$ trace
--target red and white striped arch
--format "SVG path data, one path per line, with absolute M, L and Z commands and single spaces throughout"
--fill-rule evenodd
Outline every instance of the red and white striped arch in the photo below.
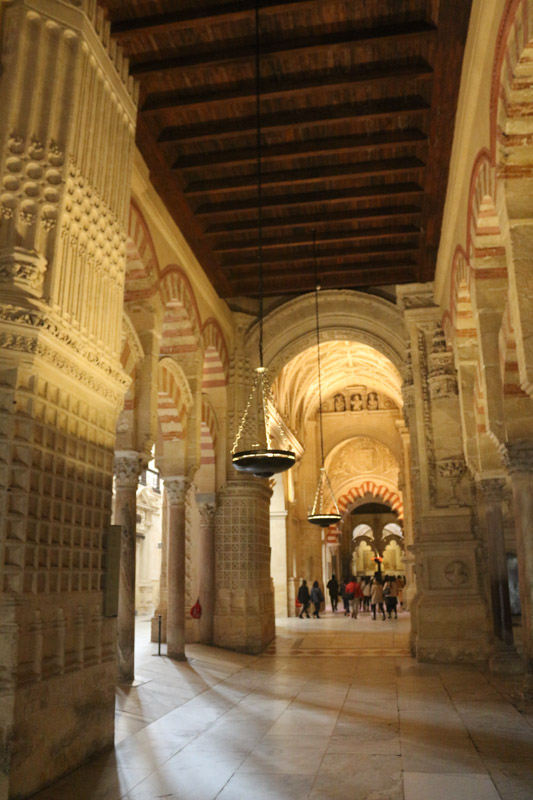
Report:
M 360 484 L 351 487 L 349 491 L 340 496 L 337 500 L 339 510 L 342 514 L 351 506 L 361 499 L 382 502 L 390 506 L 393 511 L 397 512 L 399 518 L 403 518 L 403 502 L 401 497 L 397 490 L 384 483 L 379 483 L 371 479 L 363 480 Z
M 200 334 L 200 318 L 197 305 L 191 285 L 183 270 L 176 266 L 170 265 L 161 273 L 160 290 L 164 311 L 160 354 L 165 355 L 175 355 L 180 353 L 193 352 L 203 347 Z
M 214 318 L 210 318 L 204 322 L 202 329 L 202 338 L 204 350 L 204 362 L 203 369 L 202 390 L 204 391 L 208 389 L 227 385 L 229 378 L 229 356 L 225 340 L 219 324 Z
M 217 437 L 217 424 L 215 414 L 212 406 L 208 398 L 202 394 L 202 409 L 201 432 L 201 465 L 215 464 L 215 457 Z
M 125 294 L 124 298 L 125 302 L 139 301 L 147 298 L 156 293 L 156 284 L 159 271 L 159 267 L 155 247 L 146 222 L 140 210 L 133 200 L 130 205 L 128 229 L 128 238 L 126 244 Z
M 164 358 L 159 361 L 158 374 L 158 418 L 163 442 L 183 440 L 185 436 L 186 415 L 192 399 L 189 387 L 183 372 L 171 358 Z

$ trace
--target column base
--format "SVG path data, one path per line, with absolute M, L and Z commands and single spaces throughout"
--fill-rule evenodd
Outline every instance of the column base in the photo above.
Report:
M 214 618 L 214 644 L 220 647 L 254 655 L 262 653 L 275 636 L 274 601 L 273 586 L 262 590 L 242 589 L 231 590 L 223 589 L 217 591 L 216 610 Z
M 499 675 L 522 675 L 525 671 L 525 663 L 513 647 L 496 649 L 489 658 L 489 666 L 491 673 Z
M 473 602 L 469 597 L 470 603 L 451 604 L 449 598 L 444 602 L 421 597 L 417 606 L 417 632 L 414 641 L 417 660 L 423 662 L 446 663 L 472 663 L 487 662 L 491 653 L 490 637 L 486 622 L 486 608 L 482 602 Z

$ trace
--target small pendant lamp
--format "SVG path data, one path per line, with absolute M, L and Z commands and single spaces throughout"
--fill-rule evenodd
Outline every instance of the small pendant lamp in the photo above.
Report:
M 255 31 L 256 51 L 255 56 L 256 90 L 257 148 L 258 244 L 259 313 L 259 356 L 260 366 L 256 368 L 254 382 L 232 449 L 232 462 L 235 469 L 242 472 L 250 473 L 256 477 L 267 478 L 284 471 L 293 466 L 296 460 L 296 454 L 289 450 L 271 449 L 270 424 L 268 412 L 268 401 L 270 394 L 266 369 L 263 364 L 263 296 L 264 292 L 262 254 L 262 194 L 260 93 L 259 0 L 256 0 L 255 15 Z M 258 438 L 262 439 L 264 434 L 264 447 L 262 442 L 254 443 L 250 449 L 238 450 L 248 416 L 255 396 L 260 408 L 260 429 Z
M 313 232 L 313 256 L 315 272 L 315 301 L 316 323 L 317 351 L 318 384 L 319 392 L 319 420 L 321 455 L 321 466 L 312 509 L 307 518 L 308 522 L 324 528 L 337 523 L 341 520 L 341 515 L 325 468 L 324 457 L 322 408 L 321 375 L 320 346 L 319 311 L 318 299 L 320 288 L 318 281 L 316 253 L 316 232 Z M 337 513 L 326 513 L 325 509 L 324 496 L 328 489 Z

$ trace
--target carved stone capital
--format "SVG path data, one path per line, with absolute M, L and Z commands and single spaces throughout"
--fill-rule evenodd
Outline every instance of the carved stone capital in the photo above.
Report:
M 484 500 L 488 503 L 501 503 L 503 500 L 503 495 L 506 484 L 505 480 L 501 478 L 481 478 L 478 483 Z
M 118 451 L 115 453 L 114 466 L 114 470 L 117 487 L 126 488 L 136 488 L 138 483 L 139 477 L 142 471 L 143 467 L 141 455 L 135 451 Z
M 508 442 L 500 446 L 500 454 L 505 467 L 510 474 L 523 473 L 529 473 L 533 472 L 533 441 L 525 439 L 521 439 L 512 442 Z
M 200 516 L 201 526 L 207 528 L 212 528 L 214 524 L 216 509 L 216 505 L 209 503 L 202 503 L 198 504 L 198 508 Z
M 164 478 L 164 485 L 169 504 L 172 506 L 179 506 L 185 504 L 186 496 L 190 483 L 185 476 L 177 476 L 173 477 L 169 476 Z
M 18 247 L 14 247 L 0 252 L 0 285 L 9 286 L 17 289 L 21 289 L 37 297 L 41 296 L 43 283 L 47 262 L 45 257 L 41 254 Z

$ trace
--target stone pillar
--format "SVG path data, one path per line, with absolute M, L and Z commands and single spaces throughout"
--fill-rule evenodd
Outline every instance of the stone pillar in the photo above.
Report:
M 228 481 L 219 494 L 219 502 L 215 516 L 215 542 L 217 589 L 214 622 L 214 643 L 219 646 L 254 654 L 261 652 L 275 636 L 273 584 L 270 575 L 269 512 L 270 489 L 264 480 L 250 478 Z
M 136 558 L 136 496 L 139 477 L 142 470 L 141 455 L 135 451 L 116 451 L 115 456 L 115 523 L 121 526 L 121 544 L 118 615 L 117 624 L 117 674 L 119 683 L 134 682 L 135 614 Z
M 518 440 L 504 444 L 501 449 L 504 463 L 509 473 L 512 486 L 520 588 L 522 614 L 523 650 L 527 671 L 530 676 L 533 672 L 533 441 L 525 440 Z
M 4 627 L 16 626 L 16 641 L 2 649 L 2 698 L 0 709 L 3 797 L 27 797 L 113 743 L 116 642 L 115 608 L 104 606 L 104 588 L 117 580 L 106 552 L 111 514 L 116 422 L 128 383 L 120 362 L 126 246 L 136 111 L 135 90 L 120 48 L 110 40 L 109 28 L 94 2 L 59 3 L 55 0 L 13 0 L 1 3 L 0 48 L 0 357 L 0 497 L 1 587 L 0 614 Z
M 161 641 L 166 643 L 167 615 L 168 602 L 167 581 L 168 528 L 168 500 L 166 491 L 163 483 L 163 498 L 161 512 L 161 559 L 159 589 L 159 600 L 158 605 L 151 620 L 151 642 L 157 642 L 159 634 L 159 616 L 161 616 Z
M 407 550 L 415 559 L 416 595 L 409 598 L 412 626 L 411 648 L 419 660 L 442 662 L 475 661 L 487 659 L 491 651 L 491 629 L 486 600 L 481 589 L 482 548 L 474 532 L 471 489 L 466 473 L 457 380 L 452 354 L 440 325 L 440 310 L 434 305 L 431 284 L 398 287 L 399 303 L 404 309 L 410 356 L 404 374 L 405 415 L 412 444 L 411 452 L 414 523 L 414 544 Z
M 185 513 L 186 495 L 189 487 L 187 479 L 182 476 L 166 476 L 164 480 L 167 499 L 167 584 L 168 601 L 166 634 L 167 642 L 167 655 L 175 660 L 185 660 L 185 528 L 186 524 Z
M 295 580 L 293 576 L 289 576 L 287 580 L 288 616 L 291 617 L 296 617 L 296 599 Z
M 416 577 L 414 565 L 414 558 L 410 549 L 414 543 L 413 512 L 413 495 L 411 477 L 411 449 L 409 431 L 406 425 L 399 420 L 396 425 L 402 441 L 403 461 L 402 470 L 404 478 L 400 487 L 403 497 L 404 519 L 403 528 L 405 547 L 404 563 L 406 578 L 406 586 L 403 592 L 403 605 L 405 609 L 409 609 L 410 604 L 416 593 Z
M 215 595 L 216 589 L 215 554 L 215 495 L 197 494 L 197 504 L 200 515 L 199 544 L 200 582 L 200 602 L 202 606 L 202 615 L 200 619 L 200 641 L 209 644 L 213 642 Z

